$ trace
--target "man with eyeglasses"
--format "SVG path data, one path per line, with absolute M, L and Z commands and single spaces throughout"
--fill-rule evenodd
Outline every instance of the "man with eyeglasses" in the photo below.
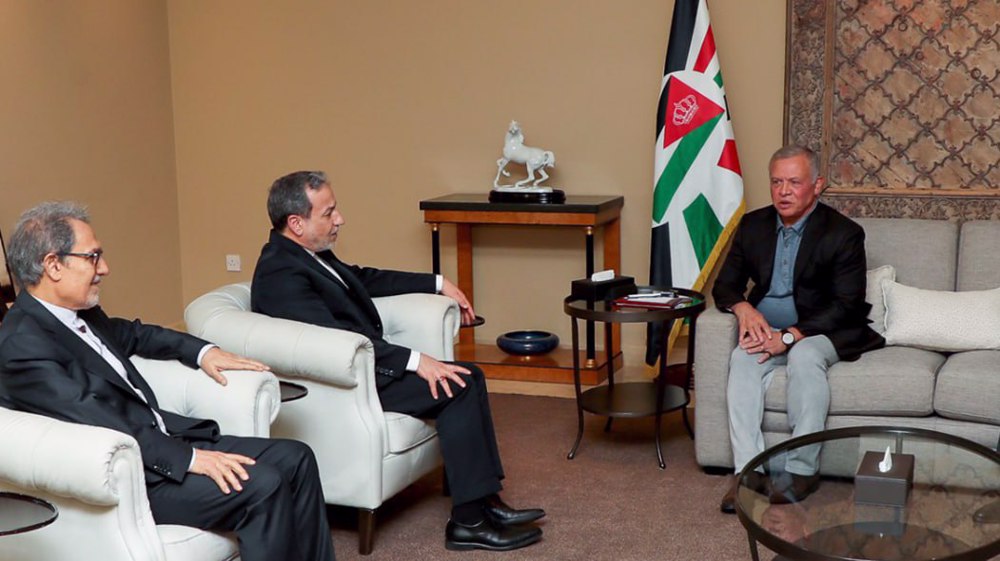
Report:
M 109 317 L 98 307 L 101 280 L 111 271 L 84 209 L 72 203 L 44 203 L 23 213 L 11 239 L 8 256 L 15 282 L 23 289 L 0 327 L 0 405 L 71 422 L 105 427 L 134 436 L 141 450 L 150 509 L 157 524 L 173 524 L 236 532 L 244 561 L 283 559 L 332 561 L 334 557 L 317 466 L 311 450 L 299 441 L 221 436 L 216 422 L 186 417 L 160 409 L 153 391 L 128 359 L 133 354 L 152 359 L 178 359 L 191 368 L 199 367 L 220 384 L 226 385 L 225 370 L 267 370 L 263 364 L 224 351 L 196 337 L 155 326 Z

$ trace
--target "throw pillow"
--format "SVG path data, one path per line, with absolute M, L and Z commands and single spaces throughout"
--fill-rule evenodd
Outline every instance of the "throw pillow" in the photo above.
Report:
M 957 292 L 935 291 L 910 287 L 891 281 L 883 281 L 886 312 L 886 330 L 885 337 L 889 345 L 909 346 L 938 351 L 961 351 L 987 349 L 1000 349 L 1000 288 L 990 290 Z
M 883 266 L 867 271 L 867 277 L 866 300 L 872 306 L 868 318 L 872 322 L 870 325 L 872 329 L 881 335 L 885 336 L 885 319 L 886 311 L 882 285 L 883 280 L 895 281 L 896 277 L 896 271 L 892 265 L 883 265 Z

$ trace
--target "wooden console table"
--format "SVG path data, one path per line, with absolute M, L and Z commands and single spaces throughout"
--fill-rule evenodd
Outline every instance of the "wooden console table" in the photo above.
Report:
M 453 194 L 421 201 L 420 208 L 424 214 L 424 221 L 432 226 L 433 271 L 440 274 L 440 224 L 451 223 L 456 225 L 458 286 L 474 305 L 472 225 L 561 226 L 580 227 L 585 235 L 586 249 L 586 277 L 594 272 L 594 229 L 602 226 L 603 254 L 603 267 L 620 273 L 621 255 L 620 212 L 624 204 L 623 196 L 606 196 L 568 195 L 565 204 L 531 204 L 489 203 L 487 193 L 475 194 Z M 456 359 L 477 363 L 489 378 L 531 381 L 573 383 L 573 351 L 562 347 L 543 356 L 521 357 L 508 355 L 491 344 L 476 344 L 471 329 L 462 329 Z M 612 356 L 615 371 L 622 366 L 620 332 L 617 326 L 613 328 L 612 353 L 596 357 L 594 323 L 588 322 L 586 350 L 581 350 L 581 382 L 588 385 L 598 384 L 607 378 L 606 356 Z M 567 291 L 571 279 L 566 280 Z

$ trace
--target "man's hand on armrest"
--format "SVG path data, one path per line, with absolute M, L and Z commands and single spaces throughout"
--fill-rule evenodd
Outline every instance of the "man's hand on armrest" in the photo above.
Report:
M 242 455 L 208 450 L 194 449 L 194 460 L 188 472 L 210 477 L 224 494 L 230 494 L 231 488 L 239 492 L 243 490 L 241 482 L 249 480 L 249 475 L 242 465 L 254 465 L 256 460 Z
M 226 370 L 270 371 L 270 367 L 260 362 L 227 352 L 217 347 L 214 347 L 205 353 L 201 360 L 200 367 L 205 373 L 221 385 L 227 385 L 227 378 L 221 373 Z
M 465 295 L 459 288 L 446 278 L 443 279 L 441 294 L 449 297 L 455 300 L 458 304 L 460 308 L 462 317 L 461 324 L 466 325 L 471 324 L 475 319 L 475 313 L 470 302 Z

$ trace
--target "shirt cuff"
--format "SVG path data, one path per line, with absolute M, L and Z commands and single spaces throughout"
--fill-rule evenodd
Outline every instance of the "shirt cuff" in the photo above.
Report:
M 191 468 L 192 469 L 195 462 L 196 454 L 196 449 L 192 448 L 192 453 L 187 472 L 191 472 Z
M 201 367 L 203 356 L 210 350 L 218 346 L 214 344 L 206 344 L 200 351 L 197 357 L 196 361 L 199 367 Z
M 436 282 L 436 290 L 435 288 L 436 293 L 440 294 L 443 288 L 443 279 L 444 281 L 443 275 L 439 274 L 437 274 L 436 276 L 435 274 Z
M 416 372 L 419 365 L 421 355 L 419 352 L 411 350 L 411 353 L 405 369 L 411 372 Z

